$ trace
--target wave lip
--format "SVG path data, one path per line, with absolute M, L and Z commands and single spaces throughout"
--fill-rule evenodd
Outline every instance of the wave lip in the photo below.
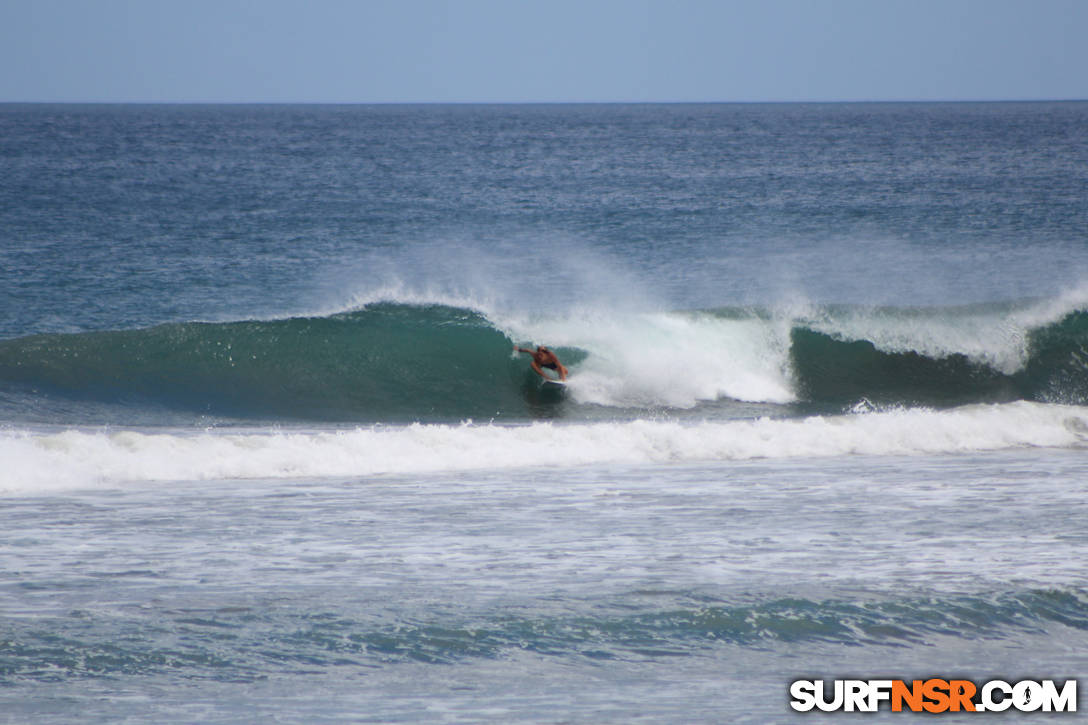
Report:
M 795 419 L 761 419 L 687 424 L 644 420 L 617 423 L 502 425 L 487 424 L 383 426 L 324 432 L 173 433 L 64 431 L 49 434 L 11 431 L 0 434 L 0 457 L 7 462 L 0 476 L 0 490 L 25 493 L 142 481 L 354 477 L 479 469 L 742 460 L 853 455 L 915 455 L 997 450 L 1020 447 L 1081 447 L 1088 443 L 1088 408 L 1019 402 L 1000 405 L 977 405 L 949 410 L 906 409 L 865 414 Z

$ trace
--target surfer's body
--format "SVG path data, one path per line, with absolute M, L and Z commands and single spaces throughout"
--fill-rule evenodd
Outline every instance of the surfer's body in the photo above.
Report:
M 531 354 L 533 358 L 531 366 L 536 373 L 546 380 L 551 379 L 543 372 L 543 368 L 547 368 L 556 371 L 559 376 L 559 380 L 566 380 L 568 375 L 568 371 L 553 352 L 544 346 L 538 346 L 535 351 L 530 349 L 522 348 L 515 345 L 514 349 L 518 352 Z

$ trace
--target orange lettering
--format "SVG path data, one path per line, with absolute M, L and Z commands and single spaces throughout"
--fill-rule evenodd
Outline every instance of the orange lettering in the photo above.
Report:
M 896 680 L 892 682 L 891 701 L 891 709 L 895 712 L 901 712 L 905 700 L 910 711 L 917 712 L 921 711 L 923 706 L 922 687 L 922 681 L 916 679 L 912 683 L 912 687 L 908 688 L 905 682 L 901 680 Z
M 970 680 L 951 680 L 949 683 L 950 697 L 950 709 L 956 712 L 960 711 L 961 706 L 964 711 L 975 712 L 975 707 L 971 699 L 976 694 L 976 686 Z
M 949 708 L 949 684 L 946 680 L 935 678 L 924 682 L 922 690 L 924 696 L 930 701 L 923 703 L 924 711 L 935 713 L 946 712 Z

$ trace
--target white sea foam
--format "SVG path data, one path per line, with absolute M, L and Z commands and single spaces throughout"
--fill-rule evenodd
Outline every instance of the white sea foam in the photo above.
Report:
M 700 314 L 658 313 L 599 314 L 586 313 L 539 319 L 505 319 L 498 323 L 514 338 L 584 350 L 589 356 L 577 368 L 571 391 L 578 402 L 613 406 L 690 408 L 701 402 L 726 397 L 749 402 L 785 403 L 794 400 L 788 374 L 789 325 L 777 325 L 756 318 L 735 320 Z
M 0 435 L 0 492 L 29 493 L 150 481 L 285 478 L 342 478 L 479 469 L 738 460 L 762 458 L 929 454 L 995 450 L 1025 446 L 1078 447 L 1088 443 L 1088 408 L 1018 402 L 1000 405 L 976 405 L 945 411 L 913 409 L 844 416 L 689 423 L 638 420 L 626 422 L 567 425 L 543 423 L 521 426 L 473 425 L 418 425 L 317 432 L 177 432 L 68 430 L 61 432 L 6 431 Z

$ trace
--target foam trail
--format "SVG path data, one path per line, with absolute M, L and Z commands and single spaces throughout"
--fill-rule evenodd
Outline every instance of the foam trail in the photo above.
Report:
M 0 434 L 0 491 L 24 494 L 143 481 L 352 477 L 478 469 L 741 460 L 761 458 L 929 454 L 993 450 L 1025 446 L 1078 447 L 1088 442 L 1088 408 L 1020 402 L 1000 405 L 975 405 L 947 411 L 908 409 L 866 414 L 786 420 L 768 419 L 690 424 L 642 420 L 620 423 L 506 426 L 464 424 L 361 428 L 348 431 L 302 432 L 193 433 L 93 432 L 74 430 L 52 433 L 10 431 Z

